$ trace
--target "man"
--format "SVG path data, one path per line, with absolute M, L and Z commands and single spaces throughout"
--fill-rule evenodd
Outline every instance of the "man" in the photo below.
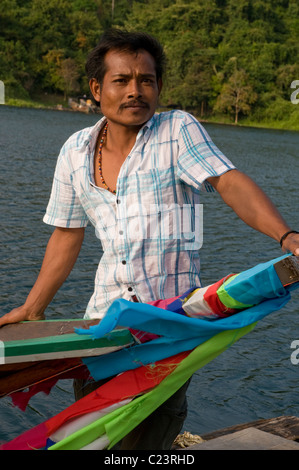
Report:
M 191 228 L 186 236 L 183 228 L 174 223 L 178 208 L 189 208 L 189 227 L 196 225 L 194 208 L 199 204 L 199 192 L 201 187 L 219 192 L 223 199 L 248 225 L 281 242 L 282 248 L 299 256 L 299 234 L 292 231 L 265 194 L 250 178 L 236 169 L 233 165 L 216 147 L 200 124 L 189 114 L 179 111 L 155 114 L 161 89 L 164 60 L 163 50 L 156 40 L 142 33 L 129 33 L 111 29 L 103 35 L 99 44 L 89 56 L 86 67 L 91 91 L 104 116 L 94 127 L 76 133 L 64 145 L 58 159 L 51 196 L 44 221 L 56 227 L 49 241 L 40 273 L 24 305 L 13 310 L 0 319 L 0 326 L 18 321 L 43 319 L 45 309 L 72 269 L 79 253 L 84 236 L 84 229 L 89 221 L 94 225 L 104 252 L 97 271 L 94 291 L 86 310 L 86 318 L 101 318 L 114 300 L 121 297 L 131 301 L 148 302 L 161 298 L 173 297 L 200 283 L 198 243 L 190 241 Z M 168 449 L 180 430 L 186 415 L 185 393 L 187 384 L 129 435 L 123 449 Z

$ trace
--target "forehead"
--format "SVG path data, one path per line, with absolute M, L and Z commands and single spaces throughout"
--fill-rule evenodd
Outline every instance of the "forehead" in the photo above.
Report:
M 156 76 L 156 66 L 154 58 L 151 54 L 144 50 L 140 50 L 136 52 L 125 51 L 111 50 L 106 54 L 105 58 L 106 74 L 113 75 L 122 74 L 120 75 L 129 74 L 151 74 Z

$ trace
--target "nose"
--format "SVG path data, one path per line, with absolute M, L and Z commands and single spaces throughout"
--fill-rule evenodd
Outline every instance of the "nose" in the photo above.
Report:
M 142 95 L 142 88 L 140 82 L 137 80 L 135 79 L 130 81 L 130 87 L 128 93 L 128 98 L 140 98 Z

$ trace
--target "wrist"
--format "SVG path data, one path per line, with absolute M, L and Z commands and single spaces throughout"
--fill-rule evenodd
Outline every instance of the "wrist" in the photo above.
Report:
M 35 307 L 30 306 L 26 303 L 19 308 L 22 310 L 25 321 L 37 321 L 42 320 L 45 318 L 44 314 L 44 310 L 40 309 L 36 309 Z
M 289 235 L 293 233 L 295 234 L 299 234 L 299 232 L 294 230 L 290 230 L 286 232 L 285 232 L 280 239 L 280 246 L 283 247 L 283 244 L 286 239 Z

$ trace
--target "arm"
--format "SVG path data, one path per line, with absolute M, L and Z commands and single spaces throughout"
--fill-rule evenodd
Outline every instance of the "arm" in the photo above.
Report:
M 0 318 L 0 327 L 5 324 L 26 321 L 40 320 L 44 319 L 44 311 L 56 293 L 70 273 L 76 261 L 79 254 L 84 237 L 84 228 L 71 229 L 55 228 L 55 229 L 48 243 L 40 272 L 37 279 L 24 304 L 8 313 Z
M 208 179 L 211 184 L 219 193 L 226 204 L 231 207 L 240 218 L 247 224 L 253 228 L 271 237 L 279 242 L 282 236 L 291 229 L 280 214 L 272 202 L 262 190 L 251 178 L 237 170 L 231 170 L 220 176 L 216 177 L 212 177 Z M 299 234 L 290 234 L 283 243 L 283 249 L 299 256 Z

